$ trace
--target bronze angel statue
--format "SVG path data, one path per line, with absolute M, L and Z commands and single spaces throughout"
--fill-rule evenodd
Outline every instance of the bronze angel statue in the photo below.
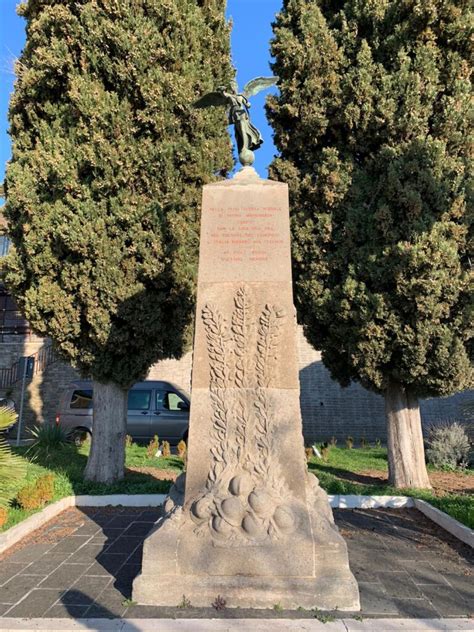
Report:
M 198 108 L 205 108 L 215 106 L 226 106 L 229 111 L 229 123 L 234 126 L 240 163 L 244 166 L 251 166 L 254 161 L 254 151 L 262 145 L 263 141 L 261 133 L 250 121 L 249 110 L 251 106 L 248 98 L 276 83 L 276 77 L 257 77 L 246 84 L 242 92 L 240 93 L 236 82 L 232 80 L 230 90 L 222 87 L 201 97 L 194 105 Z

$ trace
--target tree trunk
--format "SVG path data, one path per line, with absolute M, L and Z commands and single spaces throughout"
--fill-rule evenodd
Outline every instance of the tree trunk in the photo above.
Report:
M 125 444 L 127 420 L 127 391 L 115 384 L 110 383 L 106 384 L 94 381 L 93 400 L 93 423 L 91 448 L 84 474 L 85 480 L 109 484 L 124 478 L 125 454 Z
M 425 463 L 424 450 L 419 403 L 417 397 L 412 394 L 399 383 L 390 381 L 385 394 L 385 403 L 387 423 L 387 439 L 389 474 L 389 484 L 397 488 L 427 488 L 431 487 Z

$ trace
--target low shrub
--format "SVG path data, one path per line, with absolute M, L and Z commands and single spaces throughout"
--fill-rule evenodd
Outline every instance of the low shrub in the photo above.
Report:
M 171 456 L 171 454 L 170 446 L 169 442 L 165 441 L 163 441 L 161 449 L 163 458 L 167 458 Z
M 133 439 L 130 434 L 129 436 L 127 433 L 125 440 L 125 446 L 126 448 L 130 448 L 133 444 Z
M 332 447 L 336 447 L 337 443 L 337 438 L 334 436 L 332 436 L 330 440 L 330 444 Z
M 5 524 L 8 518 L 8 512 L 6 508 L 2 507 L 0 507 L 0 529 Z
M 54 474 L 47 474 L 42 476 L 41 476 L 35 481 L 24 486 L 17 494 L 17 503 L 25 510 L 31 510 L 38 509 L 42 507 L 54 497 Z
M 463 468 L 468 466 L 470 446 L 469 440 L 465 430 L 461 424 L 454 422 L 431 427 L 428 439 L 428 448 L 426 451 L 428 462 L 437 468 L 441 468 L 454 470 L 459 467 Z
M 52 453 L 63 448 L 68 444 L 69 437 L 67 432 L 60 425 L 52 424 L 41 424 L 30 429 L 28 434 L 33 438 L 33 442 L 28 449 L 26 453 L 27 457 L 34 460 L 40 458 L 44 460 L 49 458 Z
M 154 435 L 153 439 L 150 442 L 147 447 L 146 453 L 148 458 L 152 458 L 156 456 L 159 449 L 159 440 L 158 435 Z
M 329 457 L 330 449 L 330 447 L 328 443 L 326 442 L 322 444 L 321 444 L 320 448 L 321 456 L 323 460 L 323 461 L 327 461 Z
M 40 498 L 43 505 L 50 501 L 54 495 L 54 488 L 55 476 L 52 474 L 47 474 L 38 478 L 36 482 L 36 486 L 38 497 Z
M 305 447 L 306 460 L 309 461 L 313 455 L 314 454 L 313 449 L 312 447 Z
M 361 449 L 362 448 L 364 449 L 368 447 L 368 445 L 367 441 L 365 437 L 362 437 L 360 440 Z
M 346 446 L 348 449 L 352 449 L 354 444 L 354 440 L 352 436 L 348 436 L 346 440 Z
M 177 449 L 178 457 L 185 461 L 186 457 L 187 449 L 186 443 L 183 439 L 177 444 Z

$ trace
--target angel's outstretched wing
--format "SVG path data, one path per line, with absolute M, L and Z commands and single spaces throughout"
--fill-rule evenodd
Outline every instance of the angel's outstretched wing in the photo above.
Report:
M 277 80 L 277 77 L 256 77 L 250 81 L 246 84 L 243 90 L 243 95 L 247 98 L 255 95 L 264 89 L 276 84 Z
M 218 92 L 210 92 L 197 100 L 193 105 L 197 108 L 205 108 L 213 106 L 224 106 L 228 105 L 226 97 L 222 94 Z

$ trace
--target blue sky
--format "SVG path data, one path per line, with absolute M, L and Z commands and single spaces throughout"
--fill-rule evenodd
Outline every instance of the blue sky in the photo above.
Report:
M 271 74 L 269 66 L 269 41 L 271 37 L 271 23 L 282 5 L 281 0 L 228 0 L 228 15 L 233 21 L 232 46 L 234 63 L 238 70 L 238 80 L 241 87 L 249 80 L 259 75 L 267 76 Z M 15 8 L 20 0 L 0 0 L 0 181 L 3 181 L 6 161 L 10 158 L 10 143 L 7 131 L 8 126 L 7 115 L 9 98 L 14 84 L 13 64 L 15 57 L 19 56 L 24 44 L 24 21 L 16 15 Z M 265 143 L 256 153 L 255 167 L 261 176 L 265 176 L 275 151 L 272 142 L 272 133 L 266 121 L 264 111 L 264 101 L 268 91 L 252 98 L 252 119 L 263 135 Z

